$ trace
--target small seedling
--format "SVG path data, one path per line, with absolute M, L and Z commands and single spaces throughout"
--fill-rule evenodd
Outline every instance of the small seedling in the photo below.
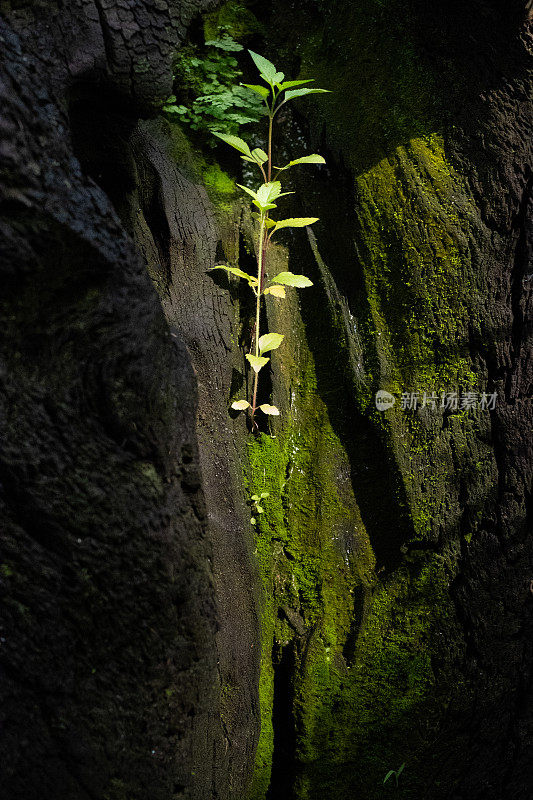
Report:
M 270 492 L 264 492 L 259 495 L 255 494 L 251 498 L 252 513 L 258 515 L 264 513 L 264 509 L 261 504 L 262 501 L 270 496 Z M 257 521 L 256 516 L 251 516 L 251 524 L 255 525 Z
M 399 778 L 403 771 L 405 767 L 405 762 L 396 770 L 391 770 L 385 775 L 383 782 L 383 786 L 388 782 L 390 778 L 394 777 L 397 789 L 398 787 Z
M 266 266 L 268 250 L 274 235 L 280 230 L 287 228 L 302 228 L 317 222 L 317 218 L 291 218 L 275 221 L 270 216 L 270 212 L 276 209 L 278 199 L 293 192 L 283 192 L 281 183 L 278 179 L 280 174 L 297 165 L 308 164 L 325 164 L 324 158 L 318 154 L 305 155 L 279 167 L 273 165 L 272 145 L 273 123 L 280 108 L 295 98 L 328 91 L 301 85 L 311 83 L 312 79 L 285 81 L 285 76 L 267 59 L 253 52 L 249 51 L 264 84 L 242 84 L 251 92 L 260 97 L 265 105 L 268 124 L 267 151 L 260 148 L 251 149 L 245 141 L 237 136 L 214 132 L 216 136 L 239 152 L 243 160 L 252 164 L 260 170 L 263 182 L 258 188 L 254 189 L 238 184 L 241 189 L 250 196 L 256 209 L 251 215 L 258 222 L 257 249 L 257 276 L 252 276 L 237 268 L 219 264 L 212 269 L 220 269 L 246 281 L 256 298 L 255 323 L 250 351 L 245 355 L 254 374 L 251 402 L 245 399 L 236 400 L 231 406 L 234 411 L 249 411 L 253 430 L 258 430 L 255 415 L 258 410 L 269 416 L 279 416 L 279 409 L 270 403 L 257 404 L 259 372 L 271 359 L 264 354 L 279 348 L 284 338 L 282 334 L 274 333 L 260 334 L 260 314 L 262 297 L 269 295 L 279 300 L 285 298 L 286 287 L 305 288 L 313 285 L 305 275 L 296 275 L 289 271 L 281 272 L 272 279 L 267 281 Z

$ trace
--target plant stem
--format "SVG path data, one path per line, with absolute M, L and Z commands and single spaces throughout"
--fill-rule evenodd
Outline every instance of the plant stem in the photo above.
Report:
M 260 312 L 262 289 L 264 247 L 265 213 L 262 211 L 261 216 L 260 230 L 258 246 L 258 279 L 256 305 L 255 342 L 255 356 L 259 358 L 260 316 Z M 251 412 L 251 416 L 252 424 L 254 424 L 254 419 L 256 408 L 258 384 L 258 372 L 255 371 L 253 396 Z
M 261 212 L 260 230 L 258 248 L 258 261 L 256 311 L 255 336 L 255 356 L 259 357 L 260 319 L 260 312 L 261 298 L 263 290 L 265 264 L 268 241 L 265 235 L 265 227 L 268 216 L 268 211 L 266 212 Z M 268 161 L 267 182 L 271 182 L 272 168 L 272 139 L 274 114 L 270 112 L 269 117 L 268 146 Z M 259 373 L 255 371 L 253 395 L 251 407 L 251 415 L 252 427 L 257 427 L 254 421 L 256 409 Z M 261 168 L 264 176 L 264 171 L 262 167 Z
M 272 181 L 271 180 L 272 164 L 272 141 L 273 119 L 273 114 L 269 114 L 269 123 L 268 146 L 268 182 Z

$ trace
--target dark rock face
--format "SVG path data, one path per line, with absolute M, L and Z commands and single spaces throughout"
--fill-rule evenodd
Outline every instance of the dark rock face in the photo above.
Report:
M 0 751 L 2 796 L 9 800 L 104 798 L 213 798 L 214 748 L 221 735 L 217 713 L 214 594 L 194 422 L 197 404 L 194 373 L 182 341 L 170 332 L 144 264 L 104 192 L 83 171 L 74 153 L 68 113 L 70 100 L 89 91 L 123 105 L 131 115 L 149 110 L 170 91 L 170 59 L 191 15 L 203 4 L 154 2 L 2 3 L 0 38 L 0 204 L 2 296 L 1 301 L 0 522 Z M 223 775 L 216 780 L 223 796 Z

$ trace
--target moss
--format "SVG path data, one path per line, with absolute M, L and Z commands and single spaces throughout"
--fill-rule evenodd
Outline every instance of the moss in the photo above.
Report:
M 315 194 L 325 236 L 335 239 L 328 264 L 338 285 L 348 289 L 364 370 L 350 385 L 350 417 L 339 424 L 336 405 L 347 384 L 338 381 L 350 357 L 350 336 L 339 314 L 331 323 L 319 301 L 301 297 L 312 309 L 302 321 L 296 292 L 283 304 L 267 300 L 268 328 L 287 335 L 281 349 L 272 356 L 273 400 L 283 413 L 271 433 L 248 438 L 242 467 L 248 494 L 270 492 L 256 530 L 256 554 L 262 582 L 260 707 L 261 727 L 251 798 L 264 798 L 269 787 L 274 745 L 275 647 L 294 647 L 294 668 L 291 676 L 298 774 L 295 797 L 322 800 L 331 790 L 339 800 L 359 796 L 381 798 L 384 773 L 407 761 L 399 792 L 415 799 L 426 793 L 432 765 L 424 760 L 424 748 L 451 693 L 450 662 L 462 659 L 462 641 L 448 587 L 457 570 L 460 513 L 458 473 L 476 489 L 471 512 L 474 521 L 484 482 L 491 482 L 492 463 L 477 440 L 480 416 L 458 412 L 449 416 L 407 413 L 397 405 L 385 414 L 375 411 L 374 390 L 435 392 L 483 386 L 484 376 L 470 354 L 469 338 L 479 330 L 475 262 L 469 231 L 477 224 L 474 199 L 448 152 L 445 114 L 431 78 L 417 52 L 403 8 L 390 23 L 398 2 L 351 4 L 341 21 L 327 3 L 327 27 L 336 33 L 328 38 L 318 17 L 304 17 L 308 34 L 297 55 L 302 63 L 301 77 L 316 76 L 318 85 L 336 89 L 313 114 L 310 124 L 320 138 L 325 124 L 327 146 L 351 171 L 344 199 L 351 216 L 348 235 L 340 234 L 339 202 L 331 196 L 345 191 L 341 182 Z M 218 167 L 203 162 L 200 171 L 221 222 L 226 253 L 239 258 L 229 232 L 236 219 L 232 182 Z M 293 13 L 284 6 L 274 10 L 288 63 L 293 57 L 291 31 L 302 22 L 300 9 Z M 287 269 L 288 253 L 278 246 L 271 269 Z M 387 565 L 375 562 L 387 536 L 390 553 Z M 354 75 L 352 52 L 365 69 Z M 468 472 L 470 453 L 481 466 Z M 363 478 L 371 466 L 374 485 Z M 342 174 L 333 157 L 333 176 Z M 387 518 L 387 532 L 375 523 Z M 380 517 L 380 504 L 391 504 Z M 385 454 L 382 464 L 369 463 Z
M 222 195 L 229 195 L 234 196 L 236 191 L 235 182 L 230 178 L 228 174 L 221 169 L 217 163 L 208 165 L 204 170 L 203 175 L 204 182 L 210 193 Z
M 384 159 L 356 179 L 359 229 L 359 250 L 363 260 L 369 312 L 366 321 L 366 331 L 376 341 L 380 377 L 401 387 L 405 391 L 436 392 L 476 386 L 477 380 L 468 352 L 469 329 L 476 317 L 471 279 L 470 255 L 464 233 L 464 225 L 457 214 L 466 215 L 471 201 L 465 193 L 462 182 L 447 162 L 442 137 L 431 135 L 398 148 L 394 156 Z M 405 184 L 410 186 L 410 195 L 406 195 Z
M 265 796 L 273 741 L 271 718 L 274 688 L 272 642 L 296 644 L 293 683 L 298 764 L 297 798 L 324 798 L 330 789 L 338 797 L 381 797 L 384 773 L 407 760 L 400 788 L 402 796 L 415 798 L 428 790 L 432 765 L 424 762 L 425 737 L 460 683 L 450 664 L 461 657 L 463 643 L 448 585 L 456 576 L 463 500 L 459 502 L 461 479 L 476 489 L 471 512 L 474 521 L 483 492 L 482 480 L 490 480 L 492 461 L 479 459 L 480 468 L 469 472 L 466 464 L 480 453 L 479 431 L 484 427 L 479 415 L 459 412 L 443 417 L 440 412 L 408 413 L 397 406 L 383 415 L 374 406 L 374 390 L 437 392 L 483 387 L 485 374 L 469 350 L 472 336 L 480 335 L 477 304 L 480 291 L 471 234 L 479 220 L 471 192 L 449 153 L 446 128 L 449 121 L 402 12 L 391 21 L 397 2 L 350 5 L 342 22 L 328 4 L 325 36 L 322 21 L 287 13 L 270 46 L 290 61 L 289 32 L 304 21 L 309 34 L 297 52 L 303 66 L 299 77 L 316 76 L 318 85 L 336 90 L 309 117 L 317 139 L 325 135 L 328 149 L 350 167 L 352 179 L 345 200 L 352 217 L 351 240 L 340 239 L 338 206 L 325 189 L 316 212 L 342 243 L 330 245 L 335 280 L 353 290 L 349 298 L 363 346 L 364 374 L 353 403 L 384 444 L 402 484 L 389 514 L 405 505 L 408 522 L 403 546 L 403 522 L 398 518 L 398 557 L 391 568 L 376 571 L 375 559 L 358 505 L 357 481 L 339 479 L 339 465 L 351 464 L 354 473 L 365 468 L 366 451 L 348 453 L 332 416 L 333 405 L 317 378 L 316 357 L 323 344 L 311 347 L 312 333 L 302 328 L 297 306 L 269 312 L 270 329 L 288 333 L 282 351 L 274 362 L 274 400 L 283 413 L 272 440 L 264 435 L 248 444 L 250 491 L 270 490 L 268 509 L 258 529 L 257 550 L 263 582 L 263 665 L 261 683 L 262 732 L 253 798 Z M 304 623 L 304 636 L 288 623 L 283 608 L 295 609 Z M 349 337 L 338 337 L 340 352 L 348 359 Z M 353 546 L 347 558 L 339 544 L 342 538 Z M 353 51 L 365 70 L 353 69 Z M 379 486 L 374 486 L 372 504 L 379 503 Z M 272 14 L 280 20 L 280 4 Z
M 229 0 L 213 11 L 203 16 L 205 41 L 216 40 L 223 32 L 227 32 L 231 37 L 240 42 L 250 36 L 262 32 L 262 27 L 257 18 L 245 3 L 234 0 Z
M 345 478 L 348 459 L 318 392 L 315 363 L 305 339 L 305 330 L 298 311 L 298 296 L 294 292 L 282 306 L 273 300 L 269 308 L 270 328 L 286 334 L 284 345 L 273 357 L 275 400 L 282 409 L 282 423 L 273 436 L 264 434 L 248 440 L 246 477 L 250 494 L 265 491 L 270 493 L 257 527 L 256 554 L 259 564 L 263 587 L 262 630 L 262 665 L 260 686 L 261 728 L 252 798 L 263 797 L 269 784 L 273 745 L 272 711 L 274 700 L 274 667 L 271 656 L 274 645 L 286 646 L 293 641 L 299 654 L 312 629 L 319 628 L 321 640 L 333 651 L 341 650 L 350 630 L 354 591 L 370 585 L 374 561 L 364 526 L 349 484 Z M 303 670 L 312 672 L 326 664 L 330 657 L 323 649 L 315 658 L 308 654 Z M 279 261 L 272 269 L 283 268 L 284 252 L 280 247 L 275 254 Z M 301 718 L 302 736 L 307 739 L 306 721 Z

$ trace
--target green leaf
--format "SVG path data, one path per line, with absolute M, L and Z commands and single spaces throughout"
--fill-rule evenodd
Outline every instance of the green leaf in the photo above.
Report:
M 280 229 L 289 227 L 296 228 L 302 228 L 315 223 L 319 218 L 289 218 L 277 222 L 273 232 L 275 232 Z
M 261 514 L 264 513 L 264 509 L 261 506 L 257 505 L 256 504 L 256 509 L 257 513 Z
M 251 354 L 246 354 L 246 358 L 249 362 L 253 370 L 257 373 L 268 363 L 270 359 L 266 357 L 260 357 L 262 356 L 257 357 Z
M 264 492 L 260 494 L 260 499 L 264 499 L 269 497 L 270 495 L 270 493 L 268 492 Z
M 240 188 L 242 189 L 246 192 L 257 201 L 258 197 L 257 193 L 250 189 L 240 184 L 235 184 Z
M 260 148 L 255 148 L 251 153 L 251 157 L 245 156 L 240 156 L 243 160 L 261 165 L 268 160 L 268 155 Z
M 287 91 L 285 95 L 285 100 L 288 101 L 297 97 L 301 97 L 306 95 L 318 93 L 329 93 L 330 90 L 317 89 L 313 88 L 301 88 Z
M 292 192 L 281 193 L 281 183 L 278 181 L 262 184 L 257 193 L 240 184 L 236 184 L 254 198 L 254 204 L 262 211 L 270 210 L 277 207 L 272 201 L 280 197 L 294 193 Z
M 260 500 L 260 498 L 257 494 L 253 494 L 251 498 L 252 501 L 256 502 Z
M 165 102 L 165 105 L 170 105 L 176 103 L 176 95 L 170 95 Z
M 287 81 L 283 83 L 279 84 L 278 88 L 281 90 L 285 90 L 290 88 L 308 83 L 314 81 L 314 79 L 309 79 L 305 80 L 301 80 Z
M 268 156 L 265 151 L 260 148 L 255 148 L 251 154 L 253 159 L 259 164 L 263 164 L 268 160 Z
M 262 294 L 269 294 L 277 298 L 285 298 L 286 296 L 285 288 L 280 285 L 275 285 L 265 288 Z
M 221 139 L 226 143 L 245 155 L 251 158 L 251 152 L 249 147 L 247 143 L 243 140 L 235 135 L 219 133 L 213 130 L 214 135 Z
M 267 211 L 278 208 L 277 207 L 277 205 L 273 203 L 267 204 L 263 204 L 254 200 L 254 205 L 256 205 L 262 211 Z
M 322 156 L 318 154 L 313 154 L 301 157 L 290 162 L 289 162 L 291 166 L 299 164 L 325 164 L 326 162 Z
M 385 777 L 383 781 L 383 785 L 395 774 L 393 770 L 390 770 Z
M 223 265 L 218 265 L 208 270 L 211 271 L 220 269 L 244 279 L 251 284 L 258 284 L 257 278 L 254 277 L 237 268 L 228 267 Z
M 294 274 L 287 271 L 278 274 L 273 280 L 274 282 L 298 288 L 304 288 L 312 286 L 313 284 L 306 276 Z
M 205 46 L 212 46 L 221 49 L 225 51 L 234 52 L 238 52 L 244 50 L 243 46 L 237 43 L 232 37 L 227 34 L 225 34 L 222 38 L 214 40 L 210 40 L 205 42 Z
M 252 525 L 255 525 L 256 523 L 256 519 L 253 517 L 252 516 L 250 520 Z
M 275 416 L 279 416 L 280 413 L 278 408 L 272 405 L 267 404 L 263 404 L 258 407 L 264 414 Z M 269 496 L 267 494 L 264 496 Z M 260 495 L 262 497 L 265 495 Z
M 264 335 L 260 337 L 258 342 L 259 348 L 261 353 L 277 349 L 281 344 L 285 336 L 280 334 L 274 333 L 270 333 Z
M 241 86 L 245 87 L 253 91 L 258 94 L 265 99 L 270 96 L 270 91 L 268 88 L 261 85 L 254 85 L 242 83 Z
M 396 778 L 399 778 L 404 769 L 406 764 L 405 765 L 405 761 L 399 768 L 396 773 Z
M 286 166 L 282 167 L 274 167 L 275 169 L 280 170 L 285 170 L 295 165 L 302 164 L 324 164 L 326 163 L 325 159 L 321 156 L 317 154 L 312 154 L 312 155 L 300 157 L 300 158 L 290 161 Z
M 264 183 L 257 192 L 257 201 L 265 203 L 270 203 L 272 202 L 281 196 L 281 183 L 277 181 Z
M 277 73 L 276 67 L 269 60 L 258 54 L 250 50 L 247 50 L 263 78 L 269 83 L 273 83 L 273 80 Z
M 283 72 L 276 72 L 276 73 L 273 77 L 272 81 L 274 84 L 278 84 L 283 81 L 285 76 Z
M 238 411 L 243 411 L 247 409 L 250 405 L 249 401 L 243 400 L 238 400 L 240 401 L 236 401 L 231 404 L 231 408 Z

